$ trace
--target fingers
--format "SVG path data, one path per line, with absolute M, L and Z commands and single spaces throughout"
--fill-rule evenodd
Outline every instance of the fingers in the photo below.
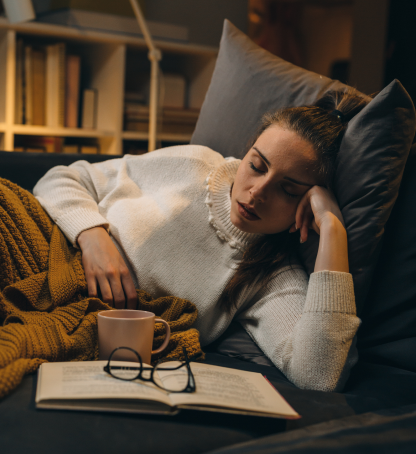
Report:
M 311 223 L 313 218 L 313 214 L 311 209 L 310 206 L 306 207 L 303 216 L 302 224 L 300 227 L 300 242 L 302 243 L 306 242 L 308 238 L 309 228 L 311 227 Z
M 303 243 L 307 240 L 308 236 L 308 232 L 311 222 L 311 218 L 313 218 L 313 213 L 310 204 L 309 190 L 303 197 L 299 203 L 297 209 L 295 217 L 296 221 L 296 228 L 299 229 L 300 235 L 300 242 Z
M 101 299 L 107 304 L 118 309 L 122 309 L 126 308 L 131 309 L 136 309 L 137 303 L 137 295 L 133 280 L 127 268 L 119 274 L 115 271 L 111 270 L 104 274 L 97 276 L 98 283 L 101 295 Z M 87 281 L 88 285 L 89 297 L 98 297 L 96 280 L 94 276 L 90 281 Z
M 127 268 L 126 270 L 121 273 L 122 284 L 127 301 L 127 308 L 130 309 L 136 309 L 137 305 L 137 295 L 133 280 Z
M 88 293 L 89 297 L 98 297 L 97 287 L 97 283 L 94 275 L 86 275 L 87 284 L 88 288 Z
M 120 278 L 120 275 L 115 275 L 111 277 L 110 283 L 113 296 L 114 306 L 114 307 L 118 309 L 125 309 L 126 307 L 126 300 Z
M 303 243 L 307 241 L 309 234 L 309 229 L 313 229 L 318 235 L 320 231 L 315 221 L 314 213 L 311 204 L 311 199 L 312 191 L 310 190 L 304 194 L 303 198 L 299 202 L 295 216 L 296 223 L 290 228 L 289 232 L 293 232 L 299 229 L 300 239 L 300 243 Z
M 88 292 L 90 297 L 99 297 L 107 304 L 115 307 L 119 309 L 130 308 L 136 308 L 136 304 L 137 296 L 133 280 L 129 272 L 128 268 L 107 232 L 103 228 L 86 230 L 79 238 L 79 243 L 82 250 L 82 262 L 88 286 Z
M 100 274 L 97 278 L 101 294 L 101 298 L 103 302 L 113 307 L 117 307 L 113 298 L 113 294 L 111 286 L 109 281 L 105 275 L 104 274 Z

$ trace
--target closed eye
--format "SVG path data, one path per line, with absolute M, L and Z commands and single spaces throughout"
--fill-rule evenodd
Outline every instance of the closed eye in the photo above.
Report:
M 261 170 L 254 166 L 253 162 L 250 161 L 249 164 L 252 170 L 253 170 L 258 173 L 262 174 L 265 172 Z M 282 187 L 283 192 L 289 197 L 294 198 L 302 197 L 299 195 L 290 193 L 287 191 Z
M 258 168 L 254 166 L 253 162 L 249 162 L 250 167 L 256 172 L 259 173 L 265 173 L 259 169 Z
M 291 197 L 295 198 L 300 197 L 302 196 L 295 194 L 293 194 L 288 192 L 282 187 L 283 192 L 288 196 Z

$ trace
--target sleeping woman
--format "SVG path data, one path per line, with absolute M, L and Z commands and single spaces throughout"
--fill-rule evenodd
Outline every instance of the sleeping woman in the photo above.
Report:
M 146 290 L 154 297 L 173 295 L 190 300 L 198 307 L 198 317 L 195 327 L 200 331 L 201 346 L 210 344 L 225 331 L 233 319 L 238 320 L 256 343 L 277 367 L 299 388 L 332 391 L 342 388 L 357 357 L 354 339 L 361 320 L 356 315 L 353 282 L 348 263 L 347 235 L 340 209 L 331 189 L 337 153 L 348 122 L 367 102 L 353 91 L 329 93 L 313 106 L 285 108 L 265 116 L 258 134 L 242 160 L 227 158 L 204 146 L 190 145 L 165 148 L 140 156 L 125 155 L 121 158 L 93 164 L 83 161 L 51 169 L 34 188 L 35 196 L 73 245 L 80 248 L 90 296 L 98 296 L 116 308 L 136 308 L 136 287 Z M 309 228 L 319 234 L 319 247 L 314 270 L 309 278 L 296 256 L 296 243 L 307 241 Z

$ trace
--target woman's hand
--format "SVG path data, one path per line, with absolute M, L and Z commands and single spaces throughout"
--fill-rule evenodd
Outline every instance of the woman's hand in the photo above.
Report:
M 340 209 L 333 193 L 324 187 L 315 185 L 304 194 L 298 205 L 295 217 L 295 224 L 292 225 L 289 231 L 293 232 L 299 229 L 301 242 L 302 243 L 306 241 L 308 237 L 308 231 L 311 227 L 318 235 L 322 227 L 325 222 L 333 222 L 334 218 L 337 218 L 345 229 L 344 221 Z
M 305 193 L 298 205 L 295 217 L 295 224 L 292 225 L 289 231 L 293 232 L 300 229 L 300 242 L 302 243 L 306 241 L 308 237 L 308 231 L 310 227 L 320 236 L 319 249 L 315 264 L 315 272 L 324 270 L 335 271 L 349 272 L 347 235 L 343 218 L 340 209 L 333 193 L 326 188 L 316 185 Z
M 106 230 L 102 227 L 97 227 L 84 231 L 80 234 L 77 241 L 82 251 L 82 262 L 88 286 L 88 292 L 90 297 L 98 297 L 98 284 L 102 299 L 106 303 L 120 309 L 125 308 L 127 303 L 127 308 L 132 309 L 136 309 L 137 301 L 137 296 L 133 280 L 127 267 L 123 259 Z

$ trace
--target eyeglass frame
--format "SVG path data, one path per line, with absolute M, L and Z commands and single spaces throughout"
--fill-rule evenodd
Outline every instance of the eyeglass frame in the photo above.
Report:
M 142 359 L 139 353 L 130 347 L 125 347 L 121 346 L 113 350 L 110 355 L 107 364 L 103 369 L 113 378 L 128 381 L 140 380 L 146 382 L 151 382 L 159 388 L 168 393 L 191 393 L 196 391 L 195 379 L 190 366 L 190 361 L 199 357 L 203 354 L 200 352 L 193 356 L 189 359 L 187 352 L 185 347 L 182 347 L 185 359 L 185 361 L 175 358 L 170 359 L 167 361 L 162 359 L 158 361 L 155 367 L 144 367 L 143 364 Z M 178 391 L 169 391 L 165 388 L 159 385 L 153 378 L 154 372 L 160 364 L 164 364 L 172 361 L 180 361 L 182 364 L 170 370 L 176 370 L 186 365 L 188 373 L 188 382 L 184 390 Z M 140 362 L 140 367 L 116 366 L 118 368 L 125 370 L 137 370 L 139 371 L 136 377 L 132 378 L 124 378 L 115 376 L 111 373 L 110 364 L 113 354 L 119 349 L 126 349 L 136 354 Z M 141 377 L 144 371 L 150 371 L 150 378 Z

